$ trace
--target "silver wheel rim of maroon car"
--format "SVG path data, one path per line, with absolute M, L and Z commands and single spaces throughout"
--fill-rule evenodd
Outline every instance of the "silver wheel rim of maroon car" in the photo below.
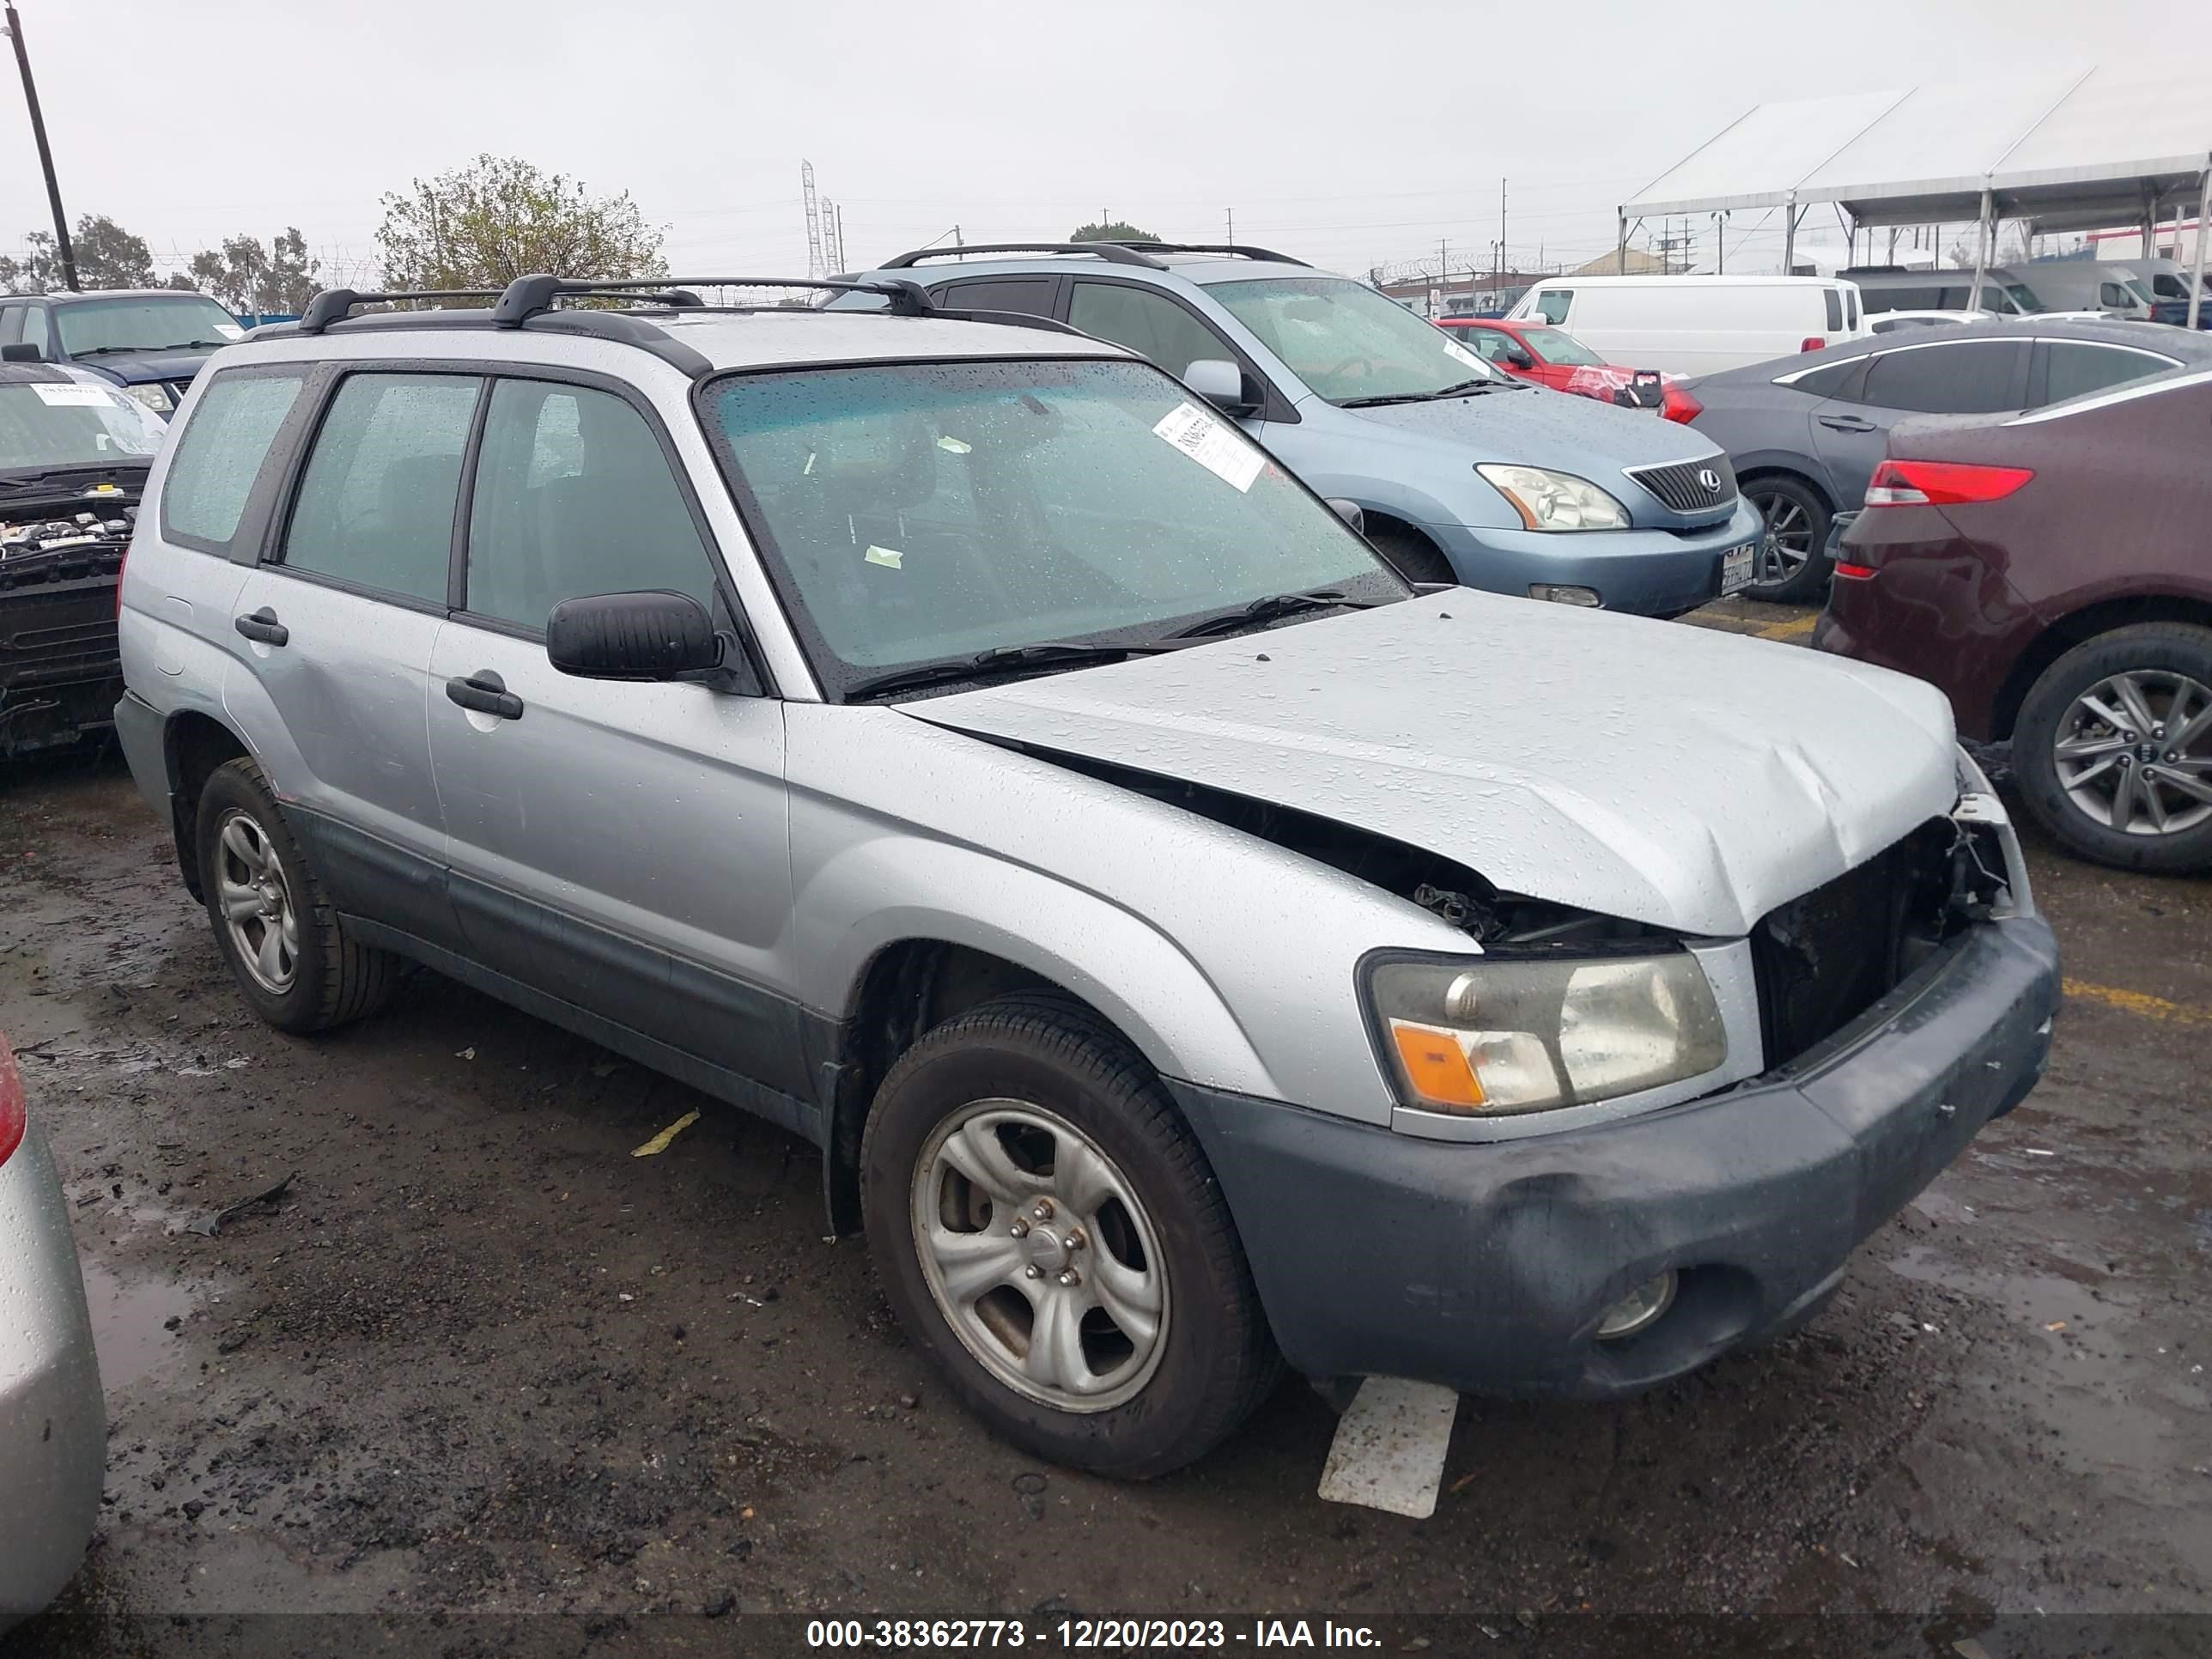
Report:
M 1164 1257 L 1155 1226 L 1127 1177 L 1094 1139 L 1061 1115 L 1028 1100 L 994 1098 L 969 1103 L 937 1126 L 917 1159 L 911 1208 L 914 1243 L 933 1299 L 963 1346 L 1000 1381 L 1020 1395 L 1062 1411 L 1088 1413 L 1110 1409 L 1133 1398 L 1150 1381 L 1164 1354 L 1170 1317 Z M 1009 1151 L 1009 1136 L 1024 1153 L 1021 1163 Z
M 1754 492 L 1749 494 L 1750 503 L 1759 511 L 1767 526 L 1757 555 L 1754 580 L 1760 586 L 1775 586 L 1794 577 L 1813 555 L 1811 517 L 1802 505 L 1780 495 Z
M 2185 833 L 2212 819 L 2212 688 L 2175 671 L 2146 668 L 2112 674 L 2077 696 L 2061 720 L 2052 747 L 2057 780 L 2077 811 L 2114 832 L 2150 836 Z

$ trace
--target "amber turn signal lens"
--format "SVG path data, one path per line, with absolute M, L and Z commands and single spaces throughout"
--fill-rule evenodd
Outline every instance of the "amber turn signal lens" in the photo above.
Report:
M 1432 1026 L 1395 1018 L 1389 1021 L 1392 1036 L 1408 1084 L 1420 1098 L 1432 1104 L 1480 1109 L 1486 1098 L 1456 1033 Z

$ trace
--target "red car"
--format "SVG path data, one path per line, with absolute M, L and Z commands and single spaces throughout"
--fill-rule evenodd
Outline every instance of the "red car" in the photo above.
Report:
M 1565 330 L 1537 321 L 1469 318 L 1443 318 L 1437 324 L 1493 366 L 1521 380 L 1557 390 L 1633 407 L 1660 408 L 1666 379 L 1653 371 L 1638 371 L 1608 364 Z
M 2181 369 L 2022 414 L 1910 421 L 1893 428 L 1861 512 L 1842 536 L 1829 602 L 1813 637 L 1816 647 L 1917 675 L 1947 692 L 1961 732 L 1973 739 L 2012 739 L 2014 768 L 2029 809 L 2062 843 L 2087 857 L 2123 867 L 2171 872 L 2212 867 L 2212 369 Z

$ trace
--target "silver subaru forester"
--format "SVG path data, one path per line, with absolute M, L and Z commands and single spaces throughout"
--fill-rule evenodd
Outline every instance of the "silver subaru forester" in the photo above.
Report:
M 309 1032 L 374 1012 L 406 963 L 434 969 L 785 1126 L 822 1148 L 831 1224 L 866 1229 L 890 1298 L 963 1401 L 1029 1450 L 1130 1476 L 1173 1469 L 1230 1433 L 1287 1365 L 1320 1379 L 1393 1375 L 1487 1392 L 1611 1398 L 1812 1317 L 1856 1246 L 2033 1085 L 2047 1052 L 2058 969 L 2003 811 L 1923 684 L 1762 641 L 1401 580 L 1337 513 L 1176 379 L 1071 329 L 948 313 L 897 282 L 882 311 L 703 305 L 696 289 L 529 278 L 480 310 L 375 310 L 341 290 L 210 361 L 155 466 L 122 588 L 123 743 L 249 1003 L 279 1027 Z

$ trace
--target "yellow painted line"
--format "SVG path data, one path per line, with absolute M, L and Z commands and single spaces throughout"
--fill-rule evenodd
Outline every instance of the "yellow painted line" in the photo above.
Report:
M 2152 1019 L 2189 1025 L 2212 1025 L 2212 1011 L 2195 1007 L 2144 993 L 2066 978 L 2062 984 L 2066 997 L 2096 1003 Z
M 1801 637 L 1810 634 L 1817 625 L 1819 617 L 1817 613 L 1765 627 L 1757 631 L 1757 637 L 1770 640 L 1785 640 Z

